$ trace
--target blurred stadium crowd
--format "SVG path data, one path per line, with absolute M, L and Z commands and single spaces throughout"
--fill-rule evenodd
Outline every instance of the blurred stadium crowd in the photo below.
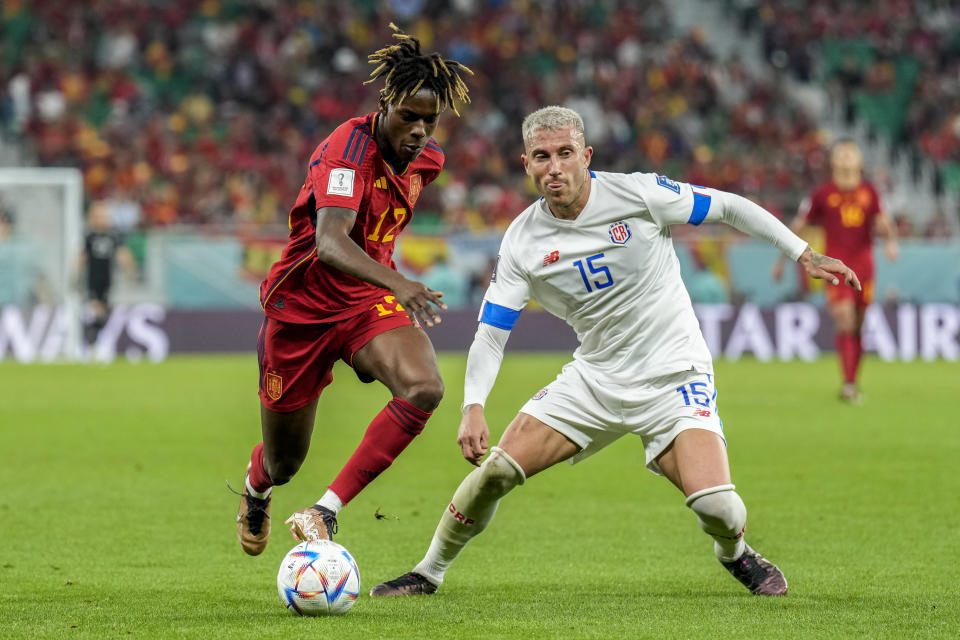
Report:
M 922 157 L 936 162 L 937 188 L 960 192 L 960 4 L 953 0 L 883 0 L 863 2 L 823 0 L 762 2 L 753 0 L 733 0 L 727 3 L 737 12 L 741 31 L 762 30 L 764 55 L 772 66 L 786 71 L 800 81 L 822 83 L 844 111 L 848 124 L 858 117 L 867 122 L 873 133 L 889 138 L 896 153 L 907 153 L 915 166 Z M 940 221 L 924 235 L 936 236 L 945 232 Z
M 182 227 L 233 234 L 245 244 L 245 276 L 255 282 L 282 248 L 287 211 L 300 187 L 311 150 L 341 121 L 375 109 L 378 86 L 362 84 L 370 70 L 365 56 L 389 40 L 391 20 L 420 38 L 426 50 L 437 50 L 472 67 L 471 98 L 461 118 L 446 114 L 435 134 L 448 158 L 437 188 L 426 189 L 399 256 L 401 268 L 423 273 L 435 286 L 462 290 L 465 301 L 482 293 L 490 265 L 453 268 L 440 258 L 457 252 L 430 234 L 495 235 L 532 199 L 533 192 L 520 166 L 520 123 L 525 114 L 545 104 L 565 104 L 582 113 L 598 170 L 653 171 L 746 195 L 788 220 L 814 185 L 827 178 L 828 128 L 788 91 L 791 81 L 820 89 L 847 123 L 866 123 L 870 135 L 890 140 L 891 153 L 936 166 L 936 188 L 960 193 L 960 4 L 954 0 L 722 0 L 731 31 L 762 40 L 762 62 L 712 50 L 705 26 L 686 30 L 675 24 L 668 0 L 381 0 L 286 2 L 271 0 L 0 0 L 0 139 L 17 144 L 24 165 L 80 167 L 88 201 L 105 201 L 114 231 L 127 235 L 139 262 L 143 262 L 143 232 Z M 725 246 L 734 233 L 721 225 L 682 243 L 689 246 L 705 300 L 725 300 L 730 286 Z M 909 197 L 895 197 L 884 158 L 872 174 L 902 235 L 940 239 L 951 234 L 945 211 L 915 222 Z
M 0 38 L 0 123 L 8 136 L 20 136 L 39 165 L 82 167 L 89 197 L 108 200 L 119 228 L 180 223 L 274 224 L 282 221 L 302 181 L 305 160 L 317 142 L 342 120 L 375 108 L 376 88 L 360 84 L 368 72 L 365 55 L 388 39 L 387 23 L 396 20 L 425 44 L 473 67 L 472 103 L 460 120 L 449 113 L 436 134 L 448 157 L 443 189 L 426 190 L 420 223 L 447 229 L 503 227 L 531 196 L 518 162 L 520 118 L 541 104 L 566 103 L 584 114 L 598 169 L 656 170 L 681 179 L 748 194 L 775 212 L 791 215 L 804 192 L 825 175 L 824 137 L 817 123 L 794 101 L 784 99 L 779 83 L 750 76 L 739 59 L 719 60 L 706 48 L 702 32 L 677 33 L 662 0 L 545 2 L 492 0 L 409 0 L 341 2 L 123 1 L 4 0 Z M 909 148 L 946 166 L 959 161 L 960 13 L 951 2 L 896 0 L 864 3 L 727 0 L 744 30 L 762 30 L 770 63 L 804 80 L 821 79 L 850 104 L 849 114 L 860 113 Z

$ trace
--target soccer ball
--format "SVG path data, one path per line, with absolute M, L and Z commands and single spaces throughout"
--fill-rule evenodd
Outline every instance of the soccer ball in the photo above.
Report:
M 279 596 L 285 607 L 296 614 L 312 616 L 331 615 L 342 615 L 352 607 L 359 595 L 360 577 L 357 565 L 350 553 L 340 544 L 327 540 L 300 543 L 288 552 L 281 563 L 277 578 Z

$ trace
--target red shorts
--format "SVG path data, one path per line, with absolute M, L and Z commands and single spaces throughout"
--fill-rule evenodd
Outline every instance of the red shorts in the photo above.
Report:
M 398 327 L 413 325 L 405 311 L 399 310 L 392 296 L 386 296 L 384 301 L 351 318 L 335 323 L 302 324 L 286 323 L 266 317 L 259 334 L 257 347 L 260 373 L 259 392 L 262 403 L 267 409 L 278 412 L 290 412 L 298 409 L 317 399 L 324 388 L 333 380 L 332 369 L 337 360 L 341 359 L 352 366 L 352 359 L 355 353 L 377 335 Z M 371 378 L 358 374 L 363 381 L 370 382 Z
M 845 300 L 852 300 L 857 308 L 864 309 L 873 301 L 874 293 L 874 280 L 861 280 L 862 291 L 858 291 L 843 282 L 838 285 L 834 285 L 827 283 L 825 286 L 825 293 L 828 305 L 832 305 Z

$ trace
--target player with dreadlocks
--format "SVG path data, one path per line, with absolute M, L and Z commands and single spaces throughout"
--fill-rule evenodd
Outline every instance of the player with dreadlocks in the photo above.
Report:
M 432 135 L 442 111 L 470 101 L 460 73 L 473 73 L 459 62 L 421 51 L 420 42 L 391 25 L 396 41 L 368 56 L 374 66 L 369 83 L 384 78 L 377 111 L 346 121 L 318 145 L 307 164 L 305 182 L 289 215 L 290 238 L 280 260 L 273 265 L 259 292 L 265 316 L 258 339 L 260 413 L 263 441 L 253 448 L 245 479 L 237 522 L 240 545 L 251 556 L 263 552 L 270 532 L 271 487 L 289 482 L 304 461 L 310 444 L 320 393 L 332 380 L 332 367 L 339 358 L 345 361 L 363 382 L 380 381 L 394 396 L 372 420 L 356 450 L 315 505 L 294 513 L 287 521 L 296 540 L 330 539 L 337 530 L 337 512 L 391 464 L 421 430 L 442 398 L 444 388 L 433 347 L 421 326 L 439 323 L 443 294 L 397 273 L 392 257 L 396 238 L 409 222 L 422 188 L 439 175 L 445 156 Z

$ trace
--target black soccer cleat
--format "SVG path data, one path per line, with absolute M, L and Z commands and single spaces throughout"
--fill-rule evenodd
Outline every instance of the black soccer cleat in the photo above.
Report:
M 387 597 L 417 595 L 431 595 L 437 592 L 438 587 L 421 574 L 414 572 L 409 572 L 395 579 L 376 585 L 370 592 L 370 596 L 375 597 Z
M 732 575 L 755 595 L 780 596 L 787 594 L 788 586 L 784 575 L 778 567 L 767 560 L 747 544 L 744 552 L 736 561 L 721 563 Z

